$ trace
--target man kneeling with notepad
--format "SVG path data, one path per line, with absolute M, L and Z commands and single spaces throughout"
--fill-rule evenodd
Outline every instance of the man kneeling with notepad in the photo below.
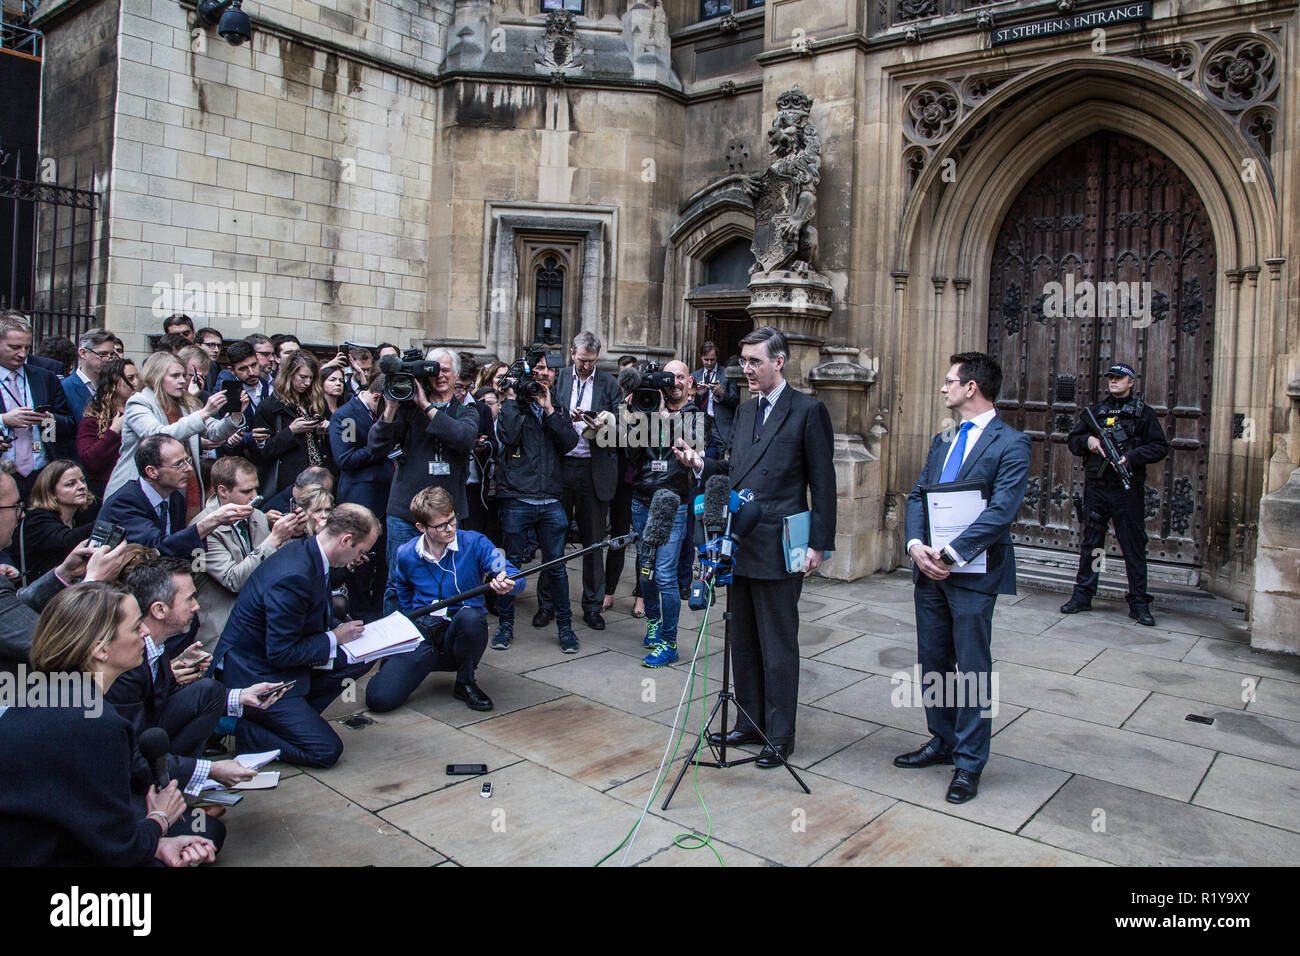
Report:
M 399 547 L 390 576 L 402 613 L 443 600 L 480 585 L 489 576 L 492 590 L 499 595 L 523 593 L 525 580 L 508 580 L 519 572 L 483 534 L 456 529 L 455 502 L 444 488 L 427 487 L 416 494 L 409 508 L 420 536 Z M 475 671 L 488 642 L 484 597 L 480 595 L 415 621 L 425 639 L 416 650 L 388 657 L 366 688 L 366 705 L 372 712 L 388 712 L 400 706 L 432 671 L 456 671 L 453 695 L 475 711 L 492 710 L 492 700 L 475 684 Z

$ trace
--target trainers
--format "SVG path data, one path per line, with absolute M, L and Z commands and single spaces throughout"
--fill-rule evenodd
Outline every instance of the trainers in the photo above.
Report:
M 646 634 L 643 641 L 643 646 L 647 648 L 652 648 L 659 643 L 658 632 L 661 625 L 661 620 L 648 620 Z
M 559 627 L 559 643 L 562 653 L 569 654 L 576 654 L 579 650 L 579 640 L 570 626 L 566 624 Z
M 643 659 L 642 663 L 643 667 L 656 668 L 676 663 L 679 659 L 676 643 L 671 644 L 661 641 L 653 646 L 650 654 Z
M 513 626 L 511 622 L 500 621 L 491 643 L 492 649 L 508 649 L 511 645 L 513 637 Z

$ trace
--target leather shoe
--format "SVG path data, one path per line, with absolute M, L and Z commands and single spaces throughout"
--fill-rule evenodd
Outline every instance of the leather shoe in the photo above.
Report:
M 1140 624 L 1146 626 L 1155 626 L 1156 622 L 1146 606 L 1131 609 L 1129 613 L 1130 618 L 1135 620 Z
M 912 769 L 944 764 L 952 765 L 953 761 L 951 752 L 946 753 L 938 749 L 932 740 L 918 750 L 895 757 L 893 762 L 896 767 Z
M 536 628 L 541 628 L 546 626 L 550 621 L 554 619 L 554 611 L 547 608 L 539 608 L 532 620 L 532 625 Z
M 954 804 L 961 804 L 969 801 L 977 795 L 980 777 L 979 773 L 956 768 L 946 794 L 947 802 Z
M 1060 612 L 1064 614 L 1070 614 L 1092 611 L 1091 603 L 1083 603 L 1072 598 L 1060 607 Z
M 763 738 L 755 731 L 734 729 L 725 735 L 725 744 L 730 747 L 761 743 Z M 722 746 L 724 739 L 722 732 L 709 732 L 707 741 L 714 746 Z
M 492 700 L 474 683 L 463 684 L 458 682 L 455 686 L 453 692 L 454 697 L 465 702 L 470 709 L 477 711 L 491 711 L 494 706 Z
M 594 630 L 605 630 L 606 624 L 600 612 L 586 611 L 583 616 L 584 623 L 590 628 Z
M 781 758 L 789 759 L 795 749 L 792 742 L 787 744 L 776 744 L 769 747 L 765 746 L 761 751 L 756 761 L 756 766 L 762 769 L 768 769 L 783 766 Z

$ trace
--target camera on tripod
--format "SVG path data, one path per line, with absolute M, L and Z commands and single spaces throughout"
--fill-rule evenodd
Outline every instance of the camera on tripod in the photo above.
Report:
M 535 401 L 547 391 L 547 386 L 536 380 L 532 372 L 535 367 L 546 360 L 547 354 L 543 349 L 528 349 L 522 357 L 509 366 L 502 387 L 514 391 L 519 398 Z
M 416 398 L 416 379 L 421 379 L 427 395 L 434 391 L 432 380 L 442 372 L 442 365 L 438 362 L 425 360 L 420 348 L 406 349 L 401 360 L 387 354 L 379 363 L 380 370 L 384 375 L 383 395 L 386 400 L 396 403 L 412 402 Z
M 675 375 L 662 370 L 658 364 L 650 363 L 641 371 L 639 383 L 631 390 L 630 406 L 634 411 L 647 414 L 658 411 L 665 391 L 675 385 Z

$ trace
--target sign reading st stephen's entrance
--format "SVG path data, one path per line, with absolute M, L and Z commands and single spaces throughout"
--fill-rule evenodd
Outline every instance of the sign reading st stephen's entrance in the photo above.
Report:
M 1150 19 L 1152 15 L 1152 3 L 1148 0 L 1143 2 L 1126 4 L 1102 9 L 1069 14 L 993 29 L 991 42 L 994 46 L 1016 41 L 1088 30 L 1140 20 Z

